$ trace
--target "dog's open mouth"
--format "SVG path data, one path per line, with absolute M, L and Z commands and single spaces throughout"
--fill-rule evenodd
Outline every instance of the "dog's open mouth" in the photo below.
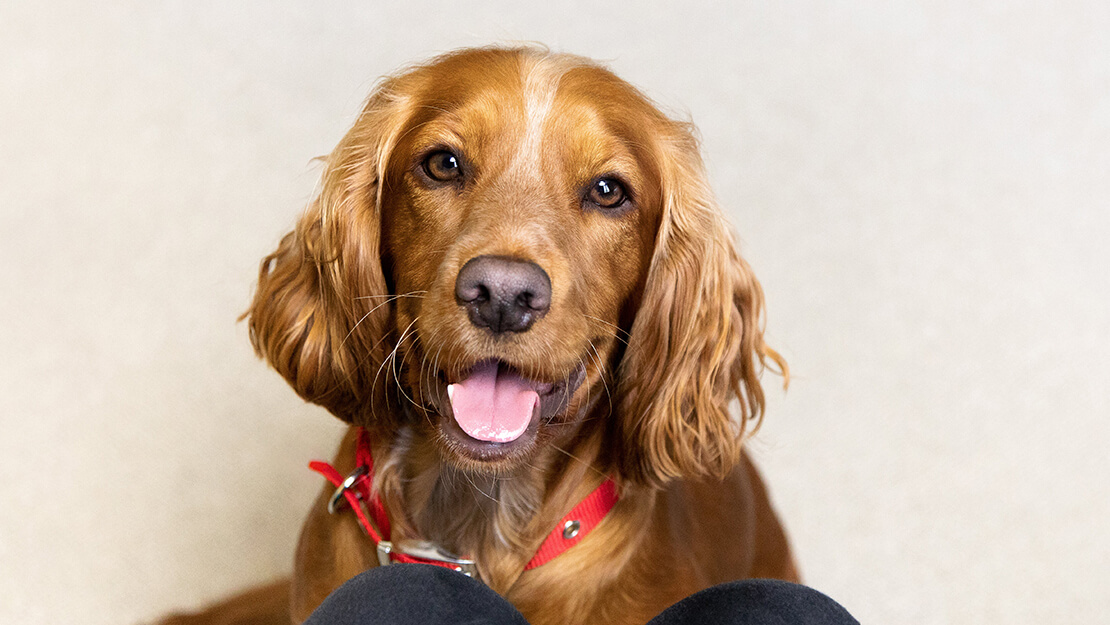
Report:
M 475 439 L 482 441 L 503 443 L 515 440 L 521 436 L 533 419 L 541 410 L 540 394 L 550 394 L 554 385 L 547 383 L 537 383 L 527 379 L 495 359 L 477 364 L 464 379 L 446 387 L 455 421 L 466 434 Z
M 448 432 L 462 445 L 479 457 L 498 455 L 494 449 L 514 447 L 513 443 L 531 437 L 525 435 L 530 432 L 534 435 L 539 425 L 551 421 L 566 411 L 569 401 L 585 378 L 585 369 L 580 365 L 564 379 L 554 382 L 547 382 L 530 379 L 521 374 L 519 370 L 499 360 L 487 360 L 478 363 L 456 380 L 446 380 L 447 410 L 443 410 Z

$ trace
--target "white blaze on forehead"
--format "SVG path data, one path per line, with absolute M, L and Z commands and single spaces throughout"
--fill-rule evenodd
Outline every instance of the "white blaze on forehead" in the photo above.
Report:
M 542 145 L 543 129 L 551 112 L 561 77 L 569 68 L 569 64 L 550 57 L 526 58 L 522 67 L 525 132 L 517 153 L 517 162 L 523 164 L 537 164 Z

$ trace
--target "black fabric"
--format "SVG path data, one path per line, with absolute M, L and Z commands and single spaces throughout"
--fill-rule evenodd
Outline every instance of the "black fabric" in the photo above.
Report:
M 673 625 L 688 624 L 717 625 L 860 625 L 842 606 L 825 595 L 808 587 L 777 580 L 743 580 L 718 585 L 697 593 L 673 605 L 651 620 L 648 625 Z
M 527 621 L 513 606 L 480 582 L 445 568 L 422 564 L 397 564 L 372 569 L 357 576 L 332 593 L 310 617 L 304 625 L 477 625 L 527 625 Z M 860 625 L 844 608 L 826 596 L 808 587 L 773 580 L 745 580 L 719 585 L 695 594 L 675 604 L 650 621 L 650 625 Z
M 441 567 L 424 564 L 394 564 L 389 566 L 373 568 L 353 578 L 331 594 L 307 620 L 304 625 L 368 625 L 451 624 L 527 625 L 527 621 L 514 607 L 485 585 L 460 573 Z

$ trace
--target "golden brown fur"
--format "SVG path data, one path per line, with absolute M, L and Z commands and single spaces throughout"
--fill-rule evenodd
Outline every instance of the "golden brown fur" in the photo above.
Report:
M 371 432 L 378 471 L 374 482 L 391 514 L 394 538 L 420 537 L 477 559 L 482 580 L 515 604 L 534 625 L 643 623 L 673 602 L 709 585 L 744 577 L 798 578 L 789 549 L 757 473 L 741 450 L 746 423 L 760 419 L 765 399 L 758 379 L 767 358 L 786 366 L 763 342 L 761 288 L 742 258 L 708 186 L 691 127 L 664 117 L 640 92 L 588 60 L 530 49 L 478 49 L 452 53 L 383 81 L 347 135 L 326 160 L 322 190 L 296 226 L 262 264 L 259 287 L 248 314 L 254 347 L 304 398 Z M 560 414 L 539 424 L 533 437 L 502 457 L 487 460 L 445 433 L 442 384 L 489 357 L 501 360 L 533 379 L 556 383 L 583 369 L 585 376 Z M 551 279 L 551 310 L 527 332 L 498 337 L 470 323 L 454 295 L 454 282 L 464 262 L 482 254 L 524 259 L 543 267 Z M 291 584 L 270 589 L 272 597 L 289 593 L 293 620 L 299 622 L 344 580 L 377 563 L 373 550 L 350 514 L 327 515 L 325 487 L 305 522 Z M 559 518 L 608 474 L 622 490 L 618 505 L 586 540 L 544 566 L 524 572 L 524 566 Z M 424 158 L 442 148 L 458 154 L 466 168 L 451 185 L 429 177 Z M 629 200 L 615 209 L 590 203 L 589 186 L 600 175 L 621 182 Z M 334 461 L 341 472 L 352 470 L 354 436 L 347 434 Z M 215 623 L 230 613 L 216 608 L 196 622 Z M 740 415 L 731 418 L 728 405 L 736 398 Z

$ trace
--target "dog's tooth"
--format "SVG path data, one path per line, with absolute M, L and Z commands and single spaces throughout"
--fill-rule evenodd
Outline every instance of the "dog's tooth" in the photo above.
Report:
M 447 393 L 449 397 L 449 400 L 453 400 L 455 385 L 450 383 L 447 387 Z

